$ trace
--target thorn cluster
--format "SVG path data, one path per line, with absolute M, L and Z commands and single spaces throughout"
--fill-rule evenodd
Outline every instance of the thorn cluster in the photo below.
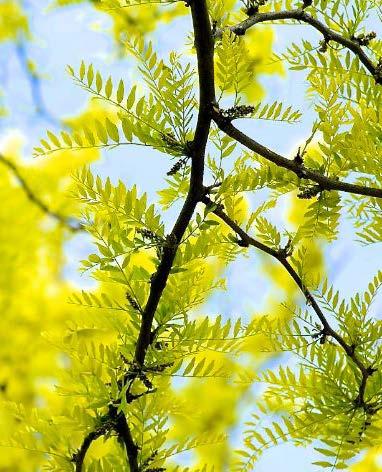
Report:
M 132 295 L 128 292 L 126 292 L 126 298 L 134 310 L 141 312 L 139 311 L 141 311 L 140 307 L 138 303 Z
M 301 190 L 297 195 L 298 198 L 303 199 L 310 199 L 316 196 L 323 191 L 320 185 L 311 185 Z
M 169 176 L 175 175 L 177 173 L 184 167 L 187 162 L 188 158 L 188 157 L 180 159 L 170 168 L 166 175 Z
M 231 121 L 232 120 L 245 117 L 253 113 L 255 109 L 253 106 L 247 105 L 237 105 L 239 106 L 232 107 L 225 110 L 220 110 L 220 112 L 221 116 Z
M 161 137 L 163 142 L 166 147 L 178 154 L 183 154 L 183 145 L 176 139 L 175 135 L 171 132 L 167 132 L 165 133 L 161 133 Z
M 135 230 L 139 234 L 145 239 L 147 239 L 151 241 L 160 244 L 158 243 L 163 243 L 163 239 L 155 233 L 152 231 L 146 228 L 139 228 Z

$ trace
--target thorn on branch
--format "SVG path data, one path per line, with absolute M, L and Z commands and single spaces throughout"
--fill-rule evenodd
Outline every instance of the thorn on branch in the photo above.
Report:
M 293 253 L 293 249 L 292 240 L 293 239 L 289 238 L 287 243 L 285 246 L 285 247 L 279 249 L 279 256 L 282 258 L 286 259 L 292 255 Z
M 302 8 L 305 9 L 309 7 L 313 4 L 313 1 L 311 0 L 303 0 L 303 4 Z
M 208 196 L 216 191 L 216 189 L 222 185 L 222 182 L 216 182 L 216 183 L 209 186 L 205 186 L 204 189 L 204 196 Z M 207 209 L 209 206 L 210 205 L 207 205 Z
M 294 162 L 299 165 L 302 166 L 304 162 L 303 159 L 303 153 L 301 153 L 301 149 L 299 146 L 296 156 L 294 158 Z

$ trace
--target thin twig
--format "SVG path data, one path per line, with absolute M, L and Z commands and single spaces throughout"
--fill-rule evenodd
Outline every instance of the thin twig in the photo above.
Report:
M 288 261 L 284 250 L 276 250 L 263 244 L 252 237 L 247 233 L 233 220 L 226 214 L 220 205 L 216 205 L 206 195 L 203 199 L 203 203 L 213 208 L 212 212 L 228 225 L 240 238 L 239 244 L 245 247 L 252 246 L 270 255 L 279 261 L 284 267 L 295 282 L 303 294 L 308 304 L 312 306 L 323 327 L 322 334 L 331 337 L 336 340 L 361 373 L 361 380 L 357 397 L 353 400 L 356 406 L 367 408 L 364 397 L 367 379 L 374 373 L 374 369 L 370 366 L 365 365 L 359 358 L 355 351 L 355 346 L 347 343 L 344 338 L 333 329 L 314 297 L 298 274 Z
M 84 229 L 81 223 L 77 223 L 66 217 L 56 212 L 48 207 L 33 191 L 29 184 L 21 174 L 17 166 L 10 160 L 0 153 L 0 160 L 13 174 L 16 178 L 27 197 L 30 201 L 34 204 L 43 212 L 49 216 L 55 219 L 60 223 L 65 226 L 71 231 L 75 232 Z
M 376 67 L 366 54 L 359 43 L 355 40 L 347 38 L 332 30 L 322 22 L 308 14 L 304 9 L 297 9 L 295 10 L 277 11 L 261 13 L 257 13 L 248 17 L 247 19 L 231 27 L 230 30 L 237 35 L 243 35 L 250 28 L 256 24 L 261 23 L 278 20 L 296 20 L 310 25 L 322 34 L 326 41 L 333 41 L 347 48 L 355 54 L 375 79 L 377 83 L 382 83 L 382 79 L 377 73 Z M 220 37 L 222 34 L 222 30 L 218 30 L 216 33 L 216 37 Z
M 212 116 L 219 128 L 232 138 L 241 144 L 279 167 L 287 169 L 295 174 L 300 178 L 310 180 L 317 183 L 321 190 L 334 190 L 348 193 L 373 197 L 382 198 L 382 188 L 367 187 L 345 182 L 328 177 L 314 170 L 311 170 L 295 160 L 289 159 L 271 150 L 253 139 L 234 126 L 231 121 L 222 115 L 220 110 L 215 106 L 213 106 Z

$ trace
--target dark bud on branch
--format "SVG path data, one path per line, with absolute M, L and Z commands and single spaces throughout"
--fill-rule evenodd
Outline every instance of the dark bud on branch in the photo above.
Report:
M 293 239 L 289 238 L 287 243 L 285 246 L 285 247 L 279 249 L 279 254 L 281 257 L 286 259 L 286 258 L 290 257 L 293 253 L 293 247 L 292 240 Z
M 328 43 L 329 43 L 328 39 L 325 38 L 319 42 L 319 47 L 318 51 L 323 54 L 327 52 L 328 48 Z
M 239 246 L 244 248 L 248 248 L 249 247 L 249 243 L 243 239 L 241 239 L 237 240 L 238 247 Z
M 374 367 L 370 366 L 368 367 L 367 367 L 366 371 L 369 377 L 370 376 L 374 374 L 374 373 L 378 371 L 378 369 Z
M 212 23 L 212 35 L 215 36 L 217 29 L 218 25 L 218 21 L 217 20 L 213 20 Z
M 375 76 L 376 83 L 382 85 L 382 57 L 380 57 L 376 66 L 375 69 L 374 78 Z
M 266 4 L 267 0 L 249 0 L 246 4 L 245 13 L 249 16 L 253 16 L 257 14 L 259 10 L 259 7 L 263 6 Z
M 175 249 L 177 248 L 177 244 L 178 242 L 176 236 L 173 234 L 169 234 L 168 236 L 167 234 L 164 244 L 164 246 L 171 249 Z
M 371 41 L 376 38 L 377 35 L 376 34 L 373 30 L 372 32 L 365 34 L 361 34 L 357 36 L 352 36 L 352 38 L 351 39 L 356 42 L 361 46 L 368 46 L 370 42 Z
M 324 328 L 319 331 L 319 332 L 312 334 L 312 338 L 316 340 L 319 340 L 319 343 L 322 345 L 326 343 L 327 339 L 327 338 L 330 334 L 328 333 L 327 329 Z
M 257 12 L 258 14 L 258 7 L 257 5 L 253 5 L 246 9 L 246 14 L 249 16 L 254 16 Z

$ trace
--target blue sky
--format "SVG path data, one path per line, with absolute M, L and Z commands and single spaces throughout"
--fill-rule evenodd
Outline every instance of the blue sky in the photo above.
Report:
M 111 24 L 108 18 L 86 4 L 75 5 L 58 10 L 47 10 L 48 0 L 29 0 L 24 4 L 30 15 L 33 38 L 24 51 L 17 50 L 13 44 L 0 45 L 0 84 L 5 96 L 5 104 L 11 111 L 8 117 L 0 121 L 0 140 L 13 132 L 21 133 L 25 139 L 25 157 L 29 158 L 32 149 L 48 128 L 54 130 L 61 118 L 75 115 L 87 105 L 88 95 L 73 83 L 64 70 L 67 64 L 77 67 L 82 59 L 117 78 L 127 78 L 127 82 L 133 78 L 131 65 L 127 59 L 121 60 L 117 57 L 113 42 L 107 31 Z M 252 252 L 251 257 L 234 263 L 227 272 L 229 292 L 214 295 L 206 308 L 212 313 L 221 313 L 226 316 L 242 315 L 251 311 L 261 311 L 272 288 L 269 282 L 259 269 L 260 258 L 258 253 Z M 353 230 L 348 220 L 342 220 L 341 229 L 347 237 L 327 248 L 326 253 L 329 278 L 347 296 L 367 286 L 368 281 L 381 266 L 381 258 L 378 246 L 362 247 L 352 240 Z M 304 100 L 304 80 L 302 75 L 296 74 L 285 79 L 265 77 L 261 80 L 268 91 L 268 101 L 276 99 L 291 103 L 304 110 L 304 118 L 301 124 L 293 126 L 264 123 L 251 125 L 261 137 L 263 143 L 288 156 L 309 133 L 313 114 Z M 128 148 L 104 153 L 102 159 L 95 166 L 97 172 L 114 180 L 120 178 L 129 184 L 135 182 L 154 199 L 156 189 L 160 188 L 169 165 L 168 159 L 154 152 Z M 287 444 L 267 452 L 256 468 L 256 472 L 268 472 L 282 467 L 283 472 L 303 472 L 316 470 L 310 463 L 316 457 L 311 449 L 297 449 Z M 167 51 L 174 45 L 184 44 L 184 31 L 189 30 L 189 19 L 184 18 L 159 28 L 154 37 L 161 51 Z M 73 281 L 82 285 L 88 285 L 89 281 L 78 278 L 77 263 L 89 250 L 88 239 L 79 235 L 67 245 L 68 260 L 65 275 Z M 36 115 L 32 94 L 34 89 L 22 63 L 23 52 L 37 63 L 43 78 L 41 89 L 45 113 Z M 276 47 L 279 51 L 293 39 L 310 37 L 317 41 L 319 37 L 309 32 L 306 27 L 294 28 L 283 26 L 277 30 Z M 380 298 L 374 308 L 376 315 L 380 314 L 382 306 Z

